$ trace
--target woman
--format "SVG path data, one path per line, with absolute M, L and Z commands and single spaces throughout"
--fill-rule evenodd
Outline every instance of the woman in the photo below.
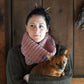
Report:
M 47 14 L 43 8 L 35 8 L 28 16 L 26 22 L 26 26 L 25 24 L 26 31 L 23 36 L 22 43 L 21 41 L 21 46 L 19 46 L 20 50 L 18 52 L 17 48 L 19 47 L 13 48 L 9 51 L 9 52 L 7 60 L 7 78 L 8 84 L 26 84 L 25 79 L 24 81 L 24 77 L 27 73 L 28 75 L 32 67 L 36 64 L 41 62 L 46 61 L 48 60 L 46 56 L 48 54 L 52 55 L 53 56 L 54 56 L 56 52 L 56 48 L 55 43 L 52 37 L 51 38 L 50 29 L 50 18 L 48 14 L 48 12 Z
M 56 47 L 55 42 L 51 35 L 50 22 L 50 18 L 48 14 L 48 12 L 47 14 L 43 8 L 36 8 L 28 15 L 25 26 L 26 30 L 26 31 L 23 36 L 23 38 L 21 44 L 21 45 L 11 49 L 10 50 L 8 54 L 7 63 L 6 74 L 7 72 L 7 84 L 27 84 L 28 79 L 28 75 L 33 67 L 37 64 L 41 62 L 46 61 L 48 60 L 46 56 L 48 54 L 49 54 L 53 56 L 58 53 L 60 53 L 61 55 L 61 51 L 63 52 L 62 48 L 60 48 Z M 60 52 L 58 52 L 59 50 Z M 67 74 L 69 74 L 68 72 Z M 71 69 L 71 66 L 70 67 Z

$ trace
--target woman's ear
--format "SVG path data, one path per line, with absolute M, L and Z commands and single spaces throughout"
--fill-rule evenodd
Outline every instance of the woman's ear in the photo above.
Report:
M 50 32 L 49 31 L 49 29 L 47 27 L 46 33 Z

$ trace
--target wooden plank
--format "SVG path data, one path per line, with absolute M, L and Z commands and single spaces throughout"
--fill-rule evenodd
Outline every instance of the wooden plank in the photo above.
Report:
M 39 7 L 40 5 L 42 8 L 43 4 L 43 0 L 38 0 Z
M 70 49 L 71 54 L 73 55 L 73 0 L 43 0 L 43 6 L 45 9 L 50 6 L 53 7 L 51 9 L 47 11 L 49 14 L 51 18 L 51 27 L 52 33 L 55 38 L 56 43 L 59 43 L 66 46 L 66 47 Z
M 83 78 L 84 76 L 84 30 L 83 32 L 80 28 L 79 30 L 75 24 L 74 35 L 74 75 L 78 77 L 82 76 Z M 75 21 L 76 21 L 78 17 L 81 10 L 82 6 L 84 6 L 84 0 L 74 0 L 74 6 L 75 12 L 74 10 L 75 14 Z
M 0 84 L 6 84 L 6 61 L 5 48 L 5 27 L 4 27 L 0 25 Z M 2 25 L 4 25 L 3 23 Z
M 6 24 L 5 29 L 5 33 L 6 39 L 5 37 L 6 43 L 6 47 L 5 45 L 6 49 L 6 57 L 8 53 L 8 52 L 11 47 L 11 0 L 5 0 L 5 4 L 4 2 L 5 6 L 5 26 Z
M 72 80 L 71 84 L 84 84 L 84 78 L 72 78 Z
M 12 38 L 13 42 L 13 46 L 15 46 L 21 43 L 22 38 L 23 34 L 25 31 L 25 24 L 26 18 L 30 11 L 35 8 L 35 1 L 37 1 L 39 6 L 39 3 L 41 4 L 41 0 L 40 2 L 38 2 L 38 0 L 33 1 L 35 0 L 13 0 L 12 4 L 13 3 L 12 19 L 12 23 L 13 22 L 12 26 L 13 30 L 12 28 L 13 34 L 12 32 L 13 40 Z
M 5 53 L 3 52 L 5 49 L 5 47 L 3 47 L 1 48 L 0 46 L 0 84 L 6 84 L 6 62 Z
M 5 50 L 5 1 L 4 0 L 0 0 L 0 14 L 2 15 L 3 19 L 1 23 L 0 24 L 0 84 L 6 84 L 6 63 Z

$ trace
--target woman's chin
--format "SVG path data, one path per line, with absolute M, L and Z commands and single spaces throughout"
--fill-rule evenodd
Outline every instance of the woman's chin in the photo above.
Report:
M 39 42 L 42 40 L 35 39 L 34 41 L 38 43 Z
M 37 42 L 37 43 L 42 41 L 44 39 L 40 39 L 37 38 L 33 39 L 35 42 Z

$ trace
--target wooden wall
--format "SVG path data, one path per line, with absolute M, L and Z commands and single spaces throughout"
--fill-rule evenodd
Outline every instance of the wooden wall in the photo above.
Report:
M 20 44 L 23 34 L 25 30 L 25 24 L 26 18 L 29 12 L 33 9 L 35 5 L 34 2 L 37 1 L 38 3 L 38 5 L 43 6 L 45 9 L 50 6 L 52 7 L 48 12 L 51 18 L 51 24 L 52 33 L 55 38 L 56 43 L 58 43 L 64 45 L 68 48 L 70 49 L 71 54 L 73 63 L 74 71 L 74 76 L 77 77 L 84 77 L 84 60 L 84 55 L 83 57 L 84 51 L 84 41 L 83 37 L 84 35 L 84 31 L 82 31 L 75 26 L 75 22 L 77 19 L 81 9 L 84 4 L 84 0 L 0 0 L 0 84 L 6 84 L 6 78 L 5 71 L 6 61 L 7 53 L 10 48 L 19 44 Z M 3 18 L 3 20 L 1 20 L 1 19 L 1 14 Z
M 84 30 L 79 29 L 81 28 L 78 29 L 76 25 L 74 25 L 74 76 L 83 77 L 84 77 Z M 74 0 L 74 14 L 75 18 L 74 16 L 74 21 L 76 21 L 78 17 L 80 12 L 81 12 L 81 8 L 84 7 L 84 0 Z
M 0 0 L 0 84 L 6 84 L 6 69 L 5 65 L 6 67 L 6 62 L 5 49 L 5 2 L 4 4 L 5 1 L 4 0 Z

